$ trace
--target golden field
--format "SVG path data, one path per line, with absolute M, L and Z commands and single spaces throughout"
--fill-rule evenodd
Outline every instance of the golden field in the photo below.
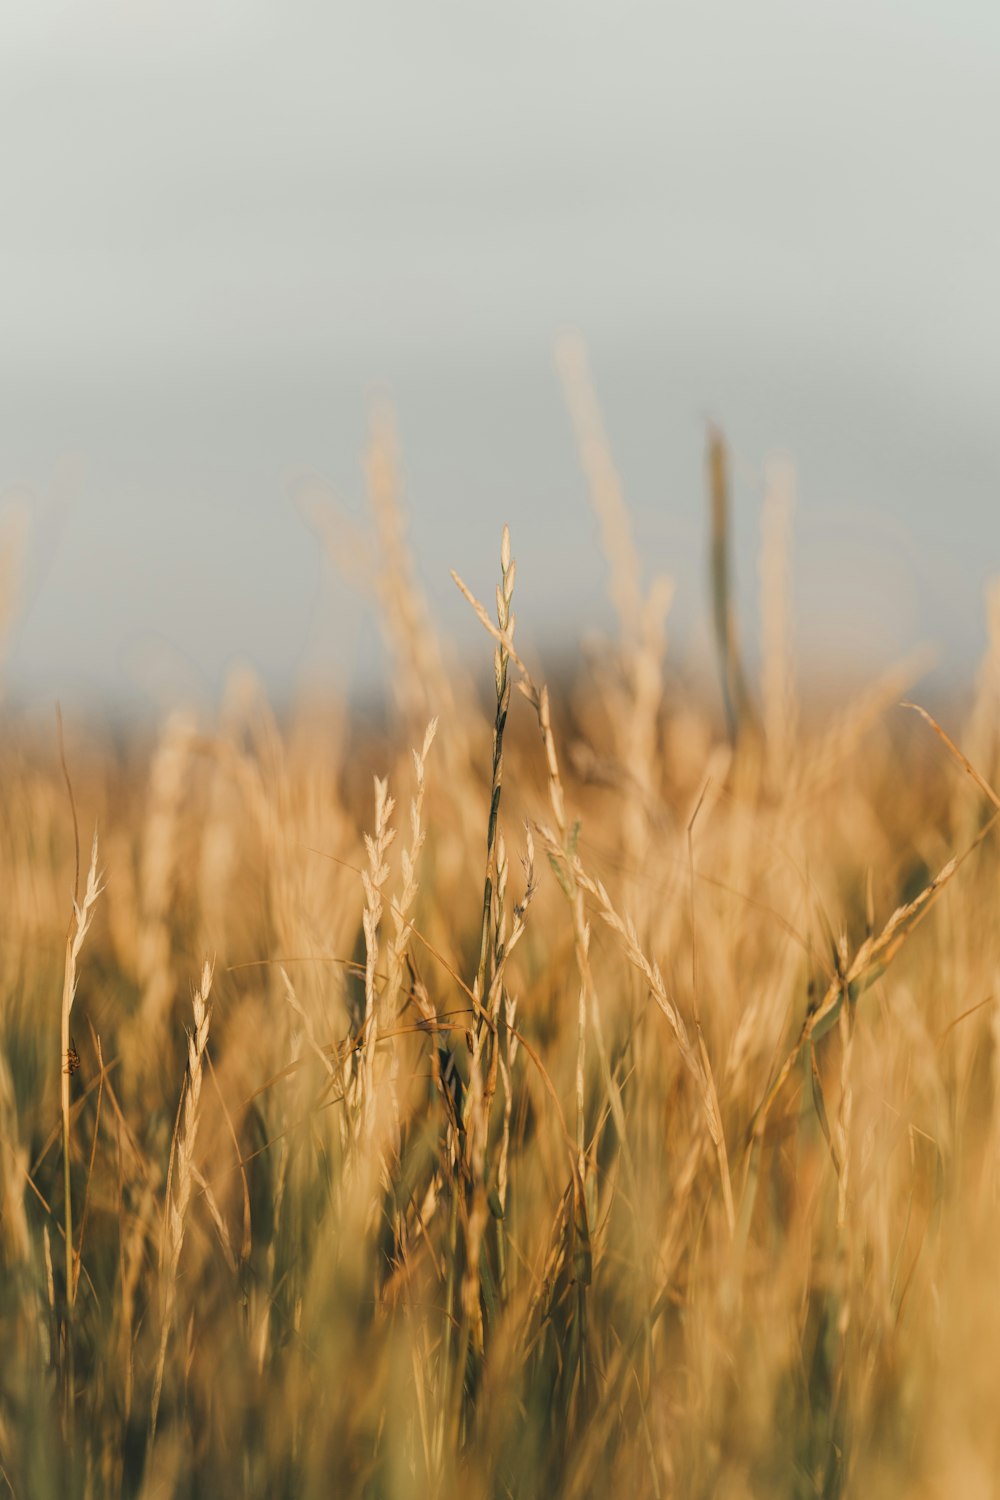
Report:
M 279 724 L 251 676 L 233 677 L 214 723 L 177 711 L 156 735 L 113 741 L 75 725 L 40 742 L 6 715 L 0 752 L 0 1492 L 18 1496 L 507 1497 L 992 1496 L 1000 1483 L 997 1352 L 1000 1347 L 1000 873 L 994 827 L 1000 771 L 1000 595 L 992 595 L 989 649 L 969 708 L 941 731 L 899 701 L 919 691 L 908 663 L 805 726 L 796 704 L 787 604 L 790 503 L 778 475 L 764 502 L 762 541 L 762 673 L 748 683 L 730 607 L 725 449 L 713 436 L 709 466 L 715 621 L 729 726 L 667 678 L 668 584 L 642 589 L 629 523 L 583 370 L 569 360 L 565 372 L 620 632 L 550 698 L 539 671 L 517 655 L 515 562 L 504 533 L 493 596 L 467 615 L 483 671 L 468 684 L 434 635 L 405 544 L 391 435 L 377 422 L 367 460 L 374 583 L 393 660 L 394 704 L 384 729 L 364 728 L 345 704 L 308 704 Z M 336 517 L 311 516 L 336 553 Z

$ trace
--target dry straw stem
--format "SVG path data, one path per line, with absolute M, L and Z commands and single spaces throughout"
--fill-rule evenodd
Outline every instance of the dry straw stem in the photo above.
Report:
M 509 945 L 504 946 L 507 857 L 499 820 L 503 780 L 503 745 L 510 700 L 509 651 L 499 641 L 494 654 L 495 709 L 479 957 L 472 989 L 476 1007 L 476 1023 L 472 1031 L 469 1082 L 463 1110 L 463 1176 L 467 1184 L 462 1219 L 465 1236 L 465 1269 L 461 1290 L 461 1317 L 458 1368 L 464 1368 L 466 1343 L 471 1335 L 478 1356 L 485 1352 L 481 1294 L 480 1263 L 488 1219 L 488 1151 L 492 1111 L 503 1042 L 499 1027 L 503 994 L 502 976 L 507 955 L 520 939 L 532 886 L 530 865 L 526 895 L 519 907 Z M 496 590 L 497 628 L 502 636 L 512 639 L 516 621 L 511 609 L 517 569 L 512 557 L 509 530 L 504 525 L 501 542 L 501 578 Z M 503 1229 L 498 1225 L 497 1236 L 501 1269 L 504 1263 Z
M 498 903 L 499 919 L 493 935 L 494 941 L 492 976 L 484 1007 L 486 1014 L 496 1022 L 502 1005 L 508 998 L 504 986 L 505 969 L 510 957 L 520 942 L 526 929 L 526 913 L 536 891 L 536 880 L 534 864 L 534 843 L 530 825 L 525 824 L 525 853 L 522 860 L 525 876 L 525 884 L 521 899 L 514 905 L 509 935 L 507 930 L 504 898 L 506 891 L 508 864 L 505 843 L 501 834 L 498 839 L 497 858 L 497 883 L 500 896 Z
M 628 1141 L 627 1127 L 619 1088 L 614 1078 L 604 1040 L 598 995 L 590 960 L 590 928 L 585 916 L 582 888 L 572 880 L 571 864 L 580 827 L 569 829 L 563 788 L 551 721 L 550 704 L 547 686 L 538 687 L 514 647 L 509 633 L 494 625 L 483 607 L 453 569 L 452 577 L 488 632 L 496 639 L 521 674 L 520 689 L 536 711 L 546 759 L 550 803 L 556 823 L 555 850 L 547 851 L 570 907 L 575 959 L 580 983 L 578 1010 L 576 1076 L 576 1157 L 574 1165 L 576 1179 L 581 1186 L 585 1175 L 585 1095 L 587 1022 L 589 1017 L 602 1078 L 633 1192 L 637 1192 L 638 1184 Z
M 497 900 L 497 843 L 499 828 L 498 822 L 503 778 L 503 742 L 510 700 L 508 673 L 509 654 L 505 646 L 498 642 L 494 656 L 494 681 L 496 696 L 496 710 L 493 733 L 490 803 L 488 822 L 480 953 L 474 991 L 481 1001 L 487 988 L 488 967 L 491 956 L 491 925 L 494 929 L 498 923 Z M 505 525 L 502 532 L 501 553 L 501 581 L 496 590 L 497 621 L 500 634 L 513 639 L 516 623 L 512 603 L 516 574 L 516 563 L 512 557 L 509 528 Z
M 363 1071 L 363 1112 L 366 1129 L 370 1136 L 374 1126 L 374 1072 L 380 1020 L 376 988 L 376 978 L 379 949 L 379 928 L 384 908 L 382 889 L 390 873 L 386 857 L 397 831 L 389 825 L 396 804 L 388 790 L 388 778 L 374 777 L 375 808 L 375 835 L 364 835 L 369 864 L 362 876 L 365 898 L 363 925 L 366 957 Z
M 460 591 L 472 607 L 483 626 L 504 650 L 521 675 L 519 687 L 536 712 L 545 750 L 548 773 L 549 794 L 556 826 L 563 836 L 567 830 L 565 799 L 552 729 L 548 691 L 544 684 L 540 689 L 535 683 L 528 669 L 515 648 L 512 635 L 494 624 L 485 608 L 453 568 L 450 574 Z
M 73 1397 L 72 1384 L 73 1358 L 71 1325 L 77 1278 L 74 1262 L 71 1172 L 71 1077 L 76 1065 L 76 1054 L 72 1044 L 70 1022 L 77 989 L 77 962 L 92 921 L 97 900 L 103 888 L 97 871 L 98 841 L 95 829 L 88 873 L 82 902 L 74 894 L 73 913 L 67 933 L 60 1021 L 60 1095 L 62 1126 L 64 1174 L 64 1237 L 67 1317 L 68 1411 L 72 1425 Z
M 536 712 L 547 764 L 549 797 L 558 835 L 558 848 L 567 851 L 572 841 L 566 813 L 565 797 L 551 722 L 549 694 L 546 685 L 538 687 L 514 646 L 511 633 L 494 624 L 483 606 L 453 569 L 452 578 L 486 629 L 521 674 L 520 689 Z M 606 1061 L 600 1026 L 599 1008 L 589 957 L 590 931 L 585 919 L 581 892 L 567 885 L 563 887 L 571 910 L 575 956 L 581 985 L 578 1009 L 578 1043 L 576 1077 L 576 1101 L 577 1173 L 582 1178 L 584 1166 L 586 1023 L 590 1013 L 602 1060 Z M 615 1120 L 623 1147 L 627 1151 L 625 1124 L 619 1101 L 615 1113 Z M 617 1092 L 608 1067 L 604 1069 L 614 1099 Z M 509 550 L 509 536 L 505 536 L 505 547 Z
M 155 1438 L 167 1347 L 175 1304 L 177 1275 L 184 1238 L 192 1185 L 196 1178 L 195 1154 L 204 1063 L 211 1019 L 210 995 L 213 976 L 213 967 L 206 961 L 192 1001 L 194 1027 L 188 1032 L 188 1061 L 183 1099 L 181 1123 L 174 1150 L 172 1184 L 168 1176 L 166 1232 L 161 1247 L 161 1268 L 164 1278 L 160 1338 L 151 1403 L 150 1442 Z
M 971 778 L 996 809 L 1000 812 L 1000 797 L 984 777 L 953 742 L 941 726 L 928 711 L 915 703 L 905 702 L 901 705 L 918 713 L 930 726 L 943 742 L 953 757 Z
M 392 1027 L 403 982 L 403 974 L 411 939 L 411 928 L 408 917 L 418 894 L 418 867 L 426 835 L 423 823 L 426 761 L 435 738 L 438 720 L 432 719 L 425 732 L 420 749 L 411 751 L 415 785 L 409 808 L 410 842 L 401 852 L 400 865 L 401 886 L 396 900 L 388 902 L 393 928 L 386 945 L 385 975 L 372 1027 L 365 1030 L 366 1058 L 373 1060 L 373 1050 L 380 1034 Z M 398 1152 L 401 1121 L 399 1091 L 400 1059 L 394 1027 L 387 1034 L 390 1051 L 389 1080 L 394 1146 Z M 368 979 L 369 958 L 366 950 L 365 974 Z

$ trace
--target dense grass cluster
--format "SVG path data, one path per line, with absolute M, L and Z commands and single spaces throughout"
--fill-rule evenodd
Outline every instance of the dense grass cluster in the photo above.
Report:
M 797 723 L 784 607 L 787 507 L 777 475 L 764 512 L 764 679 L 747 685 L 726 595 L 724 452 L 713 439 L 716 621 L 730 730 L 664 684 L 666 584 L 643 591 L 617 484 L 583 374 L 568 356 L 565 373 L 608 554 L 621 636 L 554 698 L 517 652 L 514 562 L 505 532 L 494 606 L 468 615 L 494 665 L 488 706 L 445 662 L 415 585 L 397 505 L 391 440 L 377 427 L 367 470 L 377 538 L 373 573 L 395 662 L 396 707 L 388 730 L 362 732 L 342 707 L 313 705 L 279 726 L 251 678 L 234 678 L 214 725 L 176 714 L 152 743 L 113 747 L 74 728 L 61 755 L 7 723 L 0 757 L 0 1489 L 24 1500 L 84 1496 L 545 1496 L 990 1495 L 1000 1474 L 995 1350 L 1000 1346 L 1000 883 L 993 823 L 1000 744 L 1000 604 L 970 719 L 950 726 L 955 747 L 898 702 L 909 685 L 906 665 L 806 732 Z M 336 545 L 335 519 L 310 512 Z

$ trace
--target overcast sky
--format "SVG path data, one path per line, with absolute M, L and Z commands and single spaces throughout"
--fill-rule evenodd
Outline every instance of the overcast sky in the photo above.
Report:
M 366 400 L 376 384 L 391 392 L 399 419 L 414 547 L 436 612 L 448 631 L 476 636 L 447 576 L 450 565 L 490 592 L 501 523 L 510 521 L 519 562 L 520 628 L 539 649 L 608 619 L 600 554 L 553 365 L 553 338 L 566 327 L 583 332 L 648 569 L 675 574 L 677 651 L 698 653 L 705 607 L 702 480 L 705 415 L 722 422 L 736 451 L 740 590 L 748 636 L 753 634 L 760 467 L 775 448 L 797 461 L 796 602 L 800 655 L 811 666 L 874 667 L 921 640 L 937 641 L 946 678 L 968 670 L 983 642 L 982 584 L 1000 565 L 998 277 L 1000 273 L 1000 10 L 946 0 L 648 4 L 617 0 L 301 3 L 12 0 L 0 20 L 0 511 L 31 515 L 20 610 L 5 664 L 8 688 L 33 702 L 85 694 L 147 706 L 178 690 L 214 696 L 232 659 L 245 655 L 282 694 L 302 670 L 338 660 L 362 684 L 377 671 L 376 635 L 360 600 L 326 566 L 290 498 L 295 473 L 315 469 L 350 508 L 360 502 Z

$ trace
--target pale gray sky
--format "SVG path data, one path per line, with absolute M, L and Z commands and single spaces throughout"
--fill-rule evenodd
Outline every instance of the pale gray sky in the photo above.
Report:
M 32 701 L 79 694 L 144 703 L 168 680 L 215 693 L 229 660 L 244 653 L 281 692 L 301 667 L 349 652 L 363 681 L 378 658 L 360 603 L 327 570 L 289 500 L 289 475 L 317 469 L 351 503 L 359 496 L 366 395 L 376 381 L 392 392 L 399 416 L 414 544 L 432 601 L 447 629 L 470 629 L 447 568 L 491 589 L 500 524 L 510 521 L 519 558 L 520 627 L 537 643 L 570 639 L 585 618 L 606 621 L 602 564 L 551 359 L 554 334 L 568 326 L 584 333 L 645 559 L 677 577 L 676 636 L 696 646 L 705 604 L 701 455 L 706 412 L 727 427 L 740 461 L 738 569 L 751 633 L 759 505 L 751 474 L 776 447 L 794 454 L 801 479 L 796 541 L 798 637 L 807 664 L 878 663 L 922 638 L 940 642 L 945 675 L 969 668 L 982 639 L 982 580 L 1000 568 L 997 315 L 1000 268 L 1000 14 L 994 6 L 941 0 L 734 0 L 673 4 L 610 0 L 299 3 L 12 0 L 0 22 L 0 504 L 28 503 L 34 518 L 23 605 L 6 664 L 9 687 Z

